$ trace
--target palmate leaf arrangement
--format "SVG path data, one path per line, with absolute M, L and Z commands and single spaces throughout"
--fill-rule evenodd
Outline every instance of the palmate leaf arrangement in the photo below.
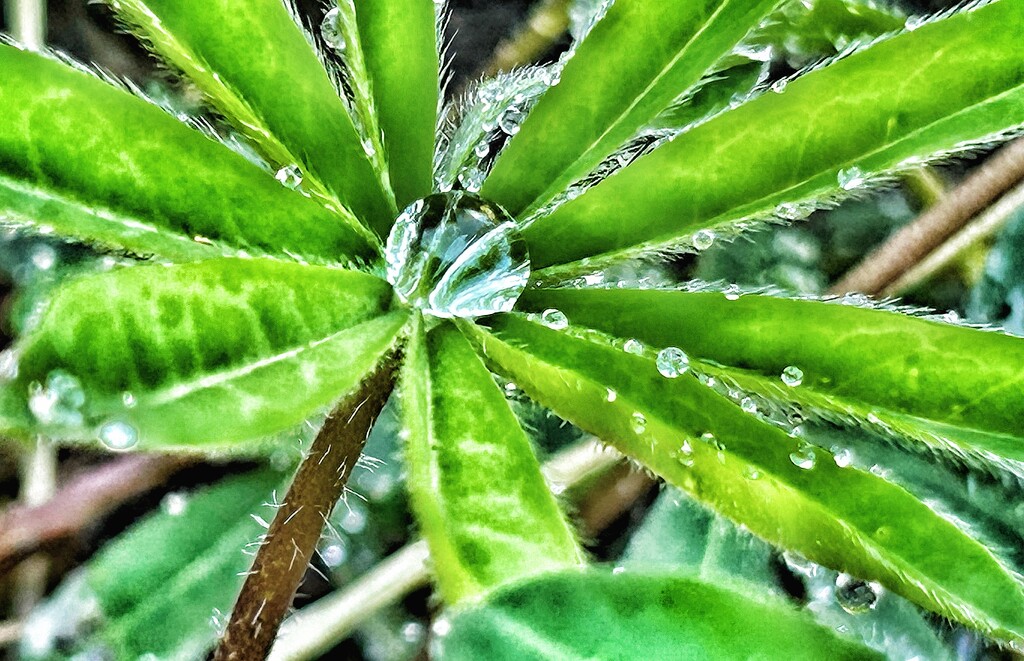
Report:
M 1024 125 L 1024 0 L 975 3 L 887 34 L 767 90 L 751 72 L 752 31 L 789 10 L 776 0 L 615 0 L 559 65 L 524 70 L 481 86 L 460 111 L 440 111 L 439 6 L 430 0 L 344 0 L 328 13 L 322 33 L 310 39 L 279 0 L 111 0 L 113 9 L 154 51 L 198 87 L 227 123 L 192 124 L 62 59 L 0 44 L 0 215 L 27 231 L 56 235 L 118 256 L 112 268 L 67 279 L 30 319 L 5 363 L 2 430 L 13 438 L 102 443 L 111 449 L 262 456 L 296 443 L 296 429 L 350 398 L 386 397 L 396 373 L 409 495 L 447 613 L 431 650 L 440 658 L 728 658 L 767 653 L 780 658 L 899 656 L 925 645 L 904 630 L 873 637 L 763 589 L 755 572 L 718 570 L 684 559 L 717 530 L 732 530 L 755 559 L 782 548 L 794 562 L 846 572 L 824 587 L 825 602 L 868 612 L 884 593 L 971 628 L 1004 646 L 1024 644 L 1020 511 L 944 477 L 967 465 L 1013 484 L 1022 474 L 1024 341 L 1002 334 L 905 314 L 861 299 L 809 300 L 696 283 L 673 287 L 615 276 L 629 260 L 706 247 L 769 221 L 788 221 L 922 164 L 996 143 Z M 270 469 L 217 484 L 175 516 L 157 514 L 111 545 L 60 590 L 80 607 L 33 620 L 23 652 L 34 659 L 99 649 L 109 658 L 191 658 L 204 656 L 217 636 L 206 620 L 212 607 L 230 608 L 250 558 L 237 552 L 260 532 L 249 517 L 283 480 Z M 502 390 L 524 393 L 703 504 L 657 512 L 669 533 L 633 541 L 623 571 L 590 565 Z M 813 436 L 798 423 L 805 417 L 858 423 L 879 433 Z M 317 44 L 340 52 L 344 81 L 318 57 Z M 901 600 L 907 622 L 922 615 Z

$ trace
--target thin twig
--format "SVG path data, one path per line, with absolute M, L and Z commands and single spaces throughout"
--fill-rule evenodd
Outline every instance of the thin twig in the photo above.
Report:
M 344 589 L 330 594 L 297 612 L 285 623 L 269 657 L 270 661 L 306 661 L 316 658 L 342 640 L 377 611 L 396 602 L 410 592 L 426 584 L 430 579 L 429 550 L 423 540 L 409 544 L 390 556 Z M 622 459 L 621 453 L 589 440 L 558 453 L 543 465 L 542 470 L 553 491 L 562 493 L 609 469 Z M 601 532 L 584 521 L 584 536 Z M 634 501 L 619 499 L 624 511 Z M 593 523 L 607 525 L 604 518 Z
M 32 553 L 74 535 L 126 502 L 164 483 L 168 477 L 196 460 L 182 455 L 152 455 L 136 454 L 119 457 L 69 481 L 57 491 L 51 499 L 39 505 L 16 504 L 0 514 L 0 574 L 6 573 L 17 563 Z
M 391 355 L 351 396 L 344 399 L 327 419 L 301 465 L 288 492 L 271 525 L 243 586 L 227 627 L 214 656 L 214 661 L 257 661 L 266 657 L 308 565 L 325 524 L 335 504 L 341 497 L 351 472 L 363 450 L 368 434 L 394 388 L 399 358 Z
M 28 48 L 34 50 L 40 49 L 45 42 L 46 26 L 46 0 L 5 0 L 5 11 L 9 31 L 15 39 Z
M 923 213 L 914 221 L 898 231 L 830 289 L 831 294 L 854 292 L 875 295 L 883 291 L 893 283 L 1014 185 L 1024 179 L 1024 139 L 1018 139 L 1004 147 L 934 206 Z

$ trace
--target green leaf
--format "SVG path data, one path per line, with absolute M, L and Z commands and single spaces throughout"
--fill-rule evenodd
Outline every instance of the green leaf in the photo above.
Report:
M 392 345 L 407 320 L 407 311 L 390 312 L 392 292 L 386 283 L 363 273 L 265 260 L 222 259 L 172 267 L 140 266 L 73 281 L 57 291 L 41 320 L 16 347 L 19 355 L 18 379 L 5 388 L 36 395 L 29 403 L 47 436 L 80 441 L 115 432 L 137 436 L 141 448 L 182 445 L 215 447 L 277 433 L 327 408 L 352 389 Z
M 689 374 L 672 379 L 660 375 L 653 356 L 622 352 L 591 330 L 586 339 L 549 329 L 511 315 L 494 320 L 497 336 L 476 332 L 484 354 L 531 396 L 575 424 L 605 440 L 671 482 L 773 544 L 796 551 L 821 564 L 881 583 L 920 605 L 1004 639 L 1024 640 L 1024 587 L 993 551 L 900 487 L 870 473 L 837 464 L 826 450 L 813 447 L 748 412 Z
M 722 372 L 744 387 L 774 399 L 796 401 L 819 410 L 881 423 L 931 446 L 997 462 L 1020 474 L 1024 460 L 1024 437 L 1020 429 L 1024 403 L 1017 390 L 1024 364 L 1024 339 L 909 316 L 889 311 L 748 294 L 733 301 L 721 293 L 643 290 L 562 290 L 531 291 L 524 304 L 535 308 L 558 307 L 575 322 L 623 337 L 634 337 L 657 346 L 677 346 L 692 355 L 732 368 Z M 782 371 L 792 365 L 803 373 L 799 387 L 787 387 L 781 379 Z
M 76 653 L 114 659 L 141 659 L 150 654 L 162 659 L 203 659 L 216 640 L 218 632 L 210 617 L 229 612 L 252 558 L 244 550 L 255 546 L 267 520 L 273 518 L 272 493 L 285 479 L 280 473 L 263 470 L 225 480 L 192 495 L 170 494 L 162 511 L 151 514 L 105 547 L 78 572 L 71 574 L 52 596 L 30 615 L 22 645 L 22 657 L 31 660 L 80 658 Z
M 5 119 L 0 124 L 0 220 L 7 224 L 26 225 L 43 234 L 54 233 L 75 240 L 142 255 L 155 255 L 177 261 L 189 261 L 233 251 L 278 254 L 288 251 L 313 260 L 337 262 L 369 255 L 369 245 L 326 208 L 281 186 L 275 179 L 237 154 L 184 125 L 157 108 L 93 76 L 53 60 L 0 43 L 0 108 Z
M 718 59 L 729 52 L 758 21 L 778 4 L 778 0 L 617 0 L 590 33 L 561 72 L 561 82 L 549 90 L 529 114 L 520 131 L 502 152 L 480 193 L 521 217 L 530 215 L 591 170 L 697 82 Z
M 1018 65 L 1024 55 L 1024 43 L 1012 36 L 1024 27 L 1024 6 L 1013 0 L 1002 0 L 925 25 L 790 82 L 783 93 L 765 94 L 688 132 L 524 229 L 535 269 L 601 255 L 606 257 L 677 246 L 701 228 L 741 229 L 744 222 L 778 216 L 789 220 L 807 214 L 815 202 L 866 179 L 922 165 L 923 158 L 966 150 L 991 141 L 1024 121 L 1024 70 Z
M 490 596 L 483 604 L 451 615 L 451 631 L 438 641 L 439 658 L 445 661 L 488 659 L 571 661 L 591 659 L 736 659 L 759 658 L 816 659 L 855 659 L 878 658 L 874 652 L 839 637 L 833 630 L 819 626 L 780 600 L 754 598 L 731 587 L 703 583 L 693 578 L 670 573 L 628 572 L 616 575 L 593 569 L 583 572 L 561 572 L 512 586 Z
M 707 120 L 717 114 L 728 109 L 736 100 L 752 93 L 767 75 L 767 65 L 762 62 L 750 60 L 719 71 L 703 79 L 700 87 L 682 102 L 672 106 L 656 117 L 647 128 L 654 131 L 679 130 Z
M 451 325 L 443 325 L 424 335 L 421 329 L 411 343 L 402 382 L 403 417 L 408 433 L 406 456 L 409 474 L 407 482 L 419 525 L 431 548 L 435 575 L 446 602 L 451 604 L 526 575 L 581 564 L 584 558 L 544 479 L 530 443 L 493 379 L 464 337 Z
M 439 61 L 436 22 L 436 3 L 432 0 L 355 0 L 356 17 L 359 28 L 360 45 L 369 75 L 376 113 L 383 138 L 390 177 L 398 207 L 403 208 L 412 202 L 431 193 L 433 186 L 432 172 L 439 97 Z
M 177 0 L 107 0 L 129 24 L 134 25 L 153 50 L 190 78 L 228 119 L 254 142 L 265 158 L 276 167 L 299 166 L 308 190 L 339 202 L 359 219 L 385 237 L 396 211 L 364 150 L 362 140 L 340 96 L 309 42 L 281 0 L 211 0 L 203 2 L 181 2 Z

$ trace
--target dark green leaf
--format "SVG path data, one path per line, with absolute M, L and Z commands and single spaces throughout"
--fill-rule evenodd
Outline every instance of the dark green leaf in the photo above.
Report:
M 340 262 L 368 254 L 368 244 L 326 208 L 281 186 L 274 178 L 234 153 L 167 115 L 161 110 L 97 78 L 47 58 L 0 44 L 0 110 L 4 118 L 0 125 L 0 221 L 140 255 L 155 255 L 178 261 L 188 261 L 240 250 L 281 255 L 286 251 L 319 261 Z
M 438 640 L 438 657 L 444 661 L 495 660 L 581 661 L 591 659 L 729 659 L 770 658 L 801 659 L 856 659 L 879 658 L 874 652 L 839 637 L 833 630 L 820 626 L 779 600 L 753 597 L 725 585 L 709 585 L 687 576 L 668 573 L 627 572 L 616 575 L 593 569 L 585 572 L 565 572 L 546 576 L 499 591 L 481 605 L 452 615 L 450 633 Z
M 430 544 L 436 578 L 447 603 L 454 603 L 525 575 L 582 564 L 582 553 L 543 478 L 529 442 L 496 384 L 469 344 L 456 329 L 446 324 L 411 342 L 402 384 L 403 416 L 409 436 L 407 442 L 408 486 L 421 531 Z
M 233 123 L 254 142 L 267 160 L 276 167 L 299 166 L 309 191 L 336 199 L 363 222 L 385 236 L 395 215 L 394 202 L 389 199 L 364 150 L 362 140 L 344 104 L 308 41 L 281 0 L 209 0 L 201 2 L 181 2 L 177 0 L 107 0 L 158 54 L 186 74 Z
M 986 144 L 1024 121 L 1024 43 L 1012 36 L 1024 27 L 1024 6 L 1014 0 L 1002 0 L 920 27 L 790 82 L 782 93 L 765 94 L 688 132 L 524 229 L 535 268 L 561 264 L 599 255 L 609 256 L 680 245 L 702 227 L 731 233 L 753 219 L 800 217 L 822 198 L 863 184 L 863 180 L 922 165 L 923 159 Z
M 141 266 L 76 280 L 60 288 L 37 326 L 18 342 L 19 378 L 4 387 L 26 395 L 43 431 L 55 438 L 110 440 L 111 431 L 127 446 L 135 434 L 140 447 L 149 449 L 167 445 L 220 446 L 280 432 L 327 408 L 357 385 L 394 341 L 407 320 L 407 311 L 389 312 L 393 295 L 385 282 L 363 273 L 265 260 L 222 259 L 173 267 Z
M 827 450 L 812 446 L 751 414 L 686 372 L 678 378 L 662 377 L 652 355 L 634 355 L 614 347 L 600 337 L 554 331 L 511 315 L 495 320 L 496 336 L 477 332 L 484 354 L 529 394 L 565 418 L 605 440 L 665 478 L 772 543 L 800 553 L 817 562 L 881 583 L 923 606 L 1008 640 L 1024 640 L 1024 587 L 990 549 L 906 491 L 873 474 L 836 463 Z
M 520 131 L 500 155 L 480 194 L 504 206 L 512 213 L 526 217 L 581 178 L 696 83 L 715 62 L 730 51 L 754 25 L 774 7 L 779 0 L 617 0 L 583 42 L 561 73 L 561 82 L 548 91 L 527 118 Z

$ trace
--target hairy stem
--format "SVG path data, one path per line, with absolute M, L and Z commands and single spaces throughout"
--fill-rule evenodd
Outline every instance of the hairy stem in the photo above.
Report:
M 915 220 L 897 232 L 881 246 L 872 252 L 855 268 L 829 289 L 829 293 L 838 294 L 853 292 L 875 295 L 884 291 L 895 281 L 921 261 L 995 200 L 1024 178 L 1024 139 L 1018 139 L 1004 147 L 934 206 L 928 209 Z
M 397 354 L 384 359 L 376 371 L 363 382 L 356 392 L 343 400 L 327 419 L 298 470 L 293 482 L 266 535 L 266 540 L 259 550 L 236 603 L 227 627 L 214 656 L 214 661 L 253 661 L 265 658 L 304 574 L 332 509 L 341 496 L 365 444 L 368 434 L 393 390 L 400 360 Z

